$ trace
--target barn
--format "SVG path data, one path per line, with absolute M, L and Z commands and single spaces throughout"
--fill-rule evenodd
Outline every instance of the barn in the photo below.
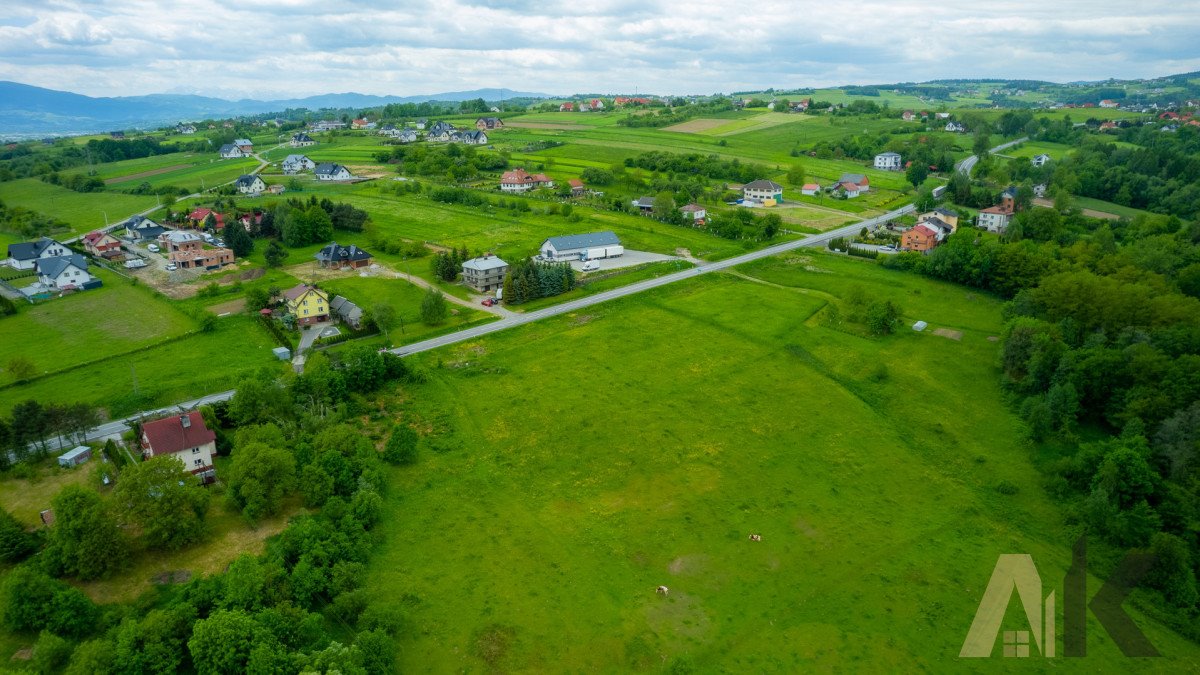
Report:
M 545 240 L 540 247 L 541 258 L 557 262 L 576 260 L 591 260 L 623 256 L 624 250 L 618 237 L 611 230 L 593 233 L 552 237 Z

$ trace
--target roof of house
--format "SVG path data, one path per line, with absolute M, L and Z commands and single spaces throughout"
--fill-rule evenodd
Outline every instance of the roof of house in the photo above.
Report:
M 579 179 L 569 179 L 567 182 L 570 187 L 575 188 L 580 188 L 584 187 L 583 181 Z
M 693 213 L 703 211 L 706 209 L 702 206 L 695 203 L 690 203 L 682 207 L 680 207 L 680 211 L 686 213 Z
M 802 186 L 802 190 L 816 190 L 820 189 L 820 185 L 817 183 L 807 183 Z
M 869 184 L 869 178 L 863 174 L 849 173 L 843 173 L 838 182 L 843 183 L 850 182 L 861 186 Z
M 486 140 L 487 136 L 485 132 L 481 130 L 475 130 L 471 131 L 466 131 L 461 134 L 463 139 L 478 140 L 481 138 Z
M 469 259 L 462 264 L 463 268 L 475 270 L 481 272 L 506 267 L 509 265 L 499 257 L 491 255 Z
M 656 199 L 655 197 L 641 197 L 633 202 L 635 205 L 641 208 L 651 208 L 654 206 Z
M 751 182 L 744 185 L 742 189 L 774 190 L 779 191 L 783 191 L 783 186 L 770 180 L 760 179 Z
M 936 217 L 929 217 L 918 224 L 927 226 L 931 229 L 936 227 L 937 228 L 943 230 L 947 233 L 951 232 L 954 228 L 952 226 L 941 219 Z
M 251 174 L 247 174 L 239 176 L 235 183 L 237 187 L 250 187 L 257 181 L 262 181 L 259 176 Z
M 354 245 L 343 246 L 339 245 L 335 242 L 331 242 L 330 244 L 322 248 L 315 255 L 315 259 L 323 261 L 335 261 L 339 262 L 343 261 L 352 262 L 371 259 L 372 255 L 368 252 Z
M 342 296 L 336 295 L 330 303 L 331 310 L 340 316 L 347 319 L 356 318 L 361 318 L 363 314 L 362 309 L 354 303 Z
M 25 242 L 10 244 L 8 247 L 8 256 L 16 260 L 28 260 L 38 258 L 47 247 L 59 243 L 47 237 L 43 237 L 38 240 L 33 242 Z
M 900 158 L 900 154 L 895 152 L 884 152 L 875 156 L 878 157 L 891 157 Z
M 82 237 L 85 242 L 94 244 L 98 241 L 102 241 L 106 237 L 116 240 L 114 239 L 116 238 L 104 232 L 97 230 L 88 233 Z
M 303 132 L 299 132 L 292 136 L 292 140 L 301 142 L 313 140 L 307 134 Z
M 141 228 L 157 226 L 157 223 L 143 215 L 134 215 L 127 220 L 124 224 L 127 228 L 132 227 L 136 229 Z
M 326 162 L 317 165 L 314 170 L 314 173 L 318 175 L 327 174 L 336 174 L 345 169 L 340 164 Z
M 327 294 L 325 292 L 318 288 L 304 284 L 298 284 L 298 285 L 282 292 L 283 297 L 290 301 L 293 301 L 301 297 L 311 290 L 327 298 Z
M 306 161 L 310 162 L 312 161 L 306 155 L 300 154 L 293 154 L 286 157 L 283 163 L 285 164 L 302 162 Z
M 252 140 L 241 138 L 243 139 L 235 139 L 234 144 L 238 146 L 247 145 L 252 145 Z
M 1001 192 L 1002 196 L 1007 197 L 1015 198 L 1017 194 L 1017 188 L 1014 186 L 1010 186 Z
M 1002 206 L 997 205 L 980 210 L 980 213 L 996 214 L 1003 215 L 1012 215 L 1012 211 Z
M 592 233 L 573 235 L 567 235 L 548 238 L 542 244 L 549 243 L 558 251 L 587 248 L 594 246 L 601 246 L 620 245 L 620 240 L 611 230 Z
M 240 152 L 240 150 L 236 145 L 232 144 L 225 144 L 220 147 L 219 154 L 226 154 L 231 152 L 236 151 Z
M 862 188 L 859 184 L 852 182 L 846 181 L 838 184 L 838 188 L 850 192 L 857 192 Z
M 1035 155 L 1034 159 L 1039 159 L 1044 158 L 1048 160 L 1052 158 L 1049 155 L 1044 153 L 1039 153 L 1041 154 Z
M 216 436 L 214 432 L 207 428 L 201 415 L 197 410 L 184 414 L 144 423 L 142 429 L 145 438 L 149 445 L 151 456 L 177 453 L 215 441 Z
M 177 244 L 187 243 L 193 241 L 199 241 L 203 240 L 200 236 L 193 232 L 178 230 L 180 231 L 172 231 L 163 235 L 164 240 Z
M 910 233 L 921 234 L 927 237 L 937 238 L 937 233 L 933 229 L 928 227 L 924 224 L 918 224 L 909 231 Z
M 940 207 L 933 210 L 933 212 L 943 215 L 957 218 L 959 214 L 955 211 L 944 207 Z
M 519 168 L 503 173 L 500 181 L 503 184 L 520 184 L 544 182 L 550 182 L 549 178 L 543 174 L 530 174 L 523 169 Z
M 84 257 L 78 254 L 74 254 L 67 256 L 60 256 L 42 259 L 36 261 L 36 267 L 38 274 L 51 277 L 56 277 L 69 266 L 74 266 L 83 271 L 87 271 L 88 267 L 88 263 Z

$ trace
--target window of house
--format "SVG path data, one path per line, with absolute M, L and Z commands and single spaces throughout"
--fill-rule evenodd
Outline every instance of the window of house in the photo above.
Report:
M 195 466 L 203 466 L 203 460 L 201 459 L 197 459 L 193 462 Z
M 200 449 L 198 448 L 193 448 L 192 450 L 192 454 L 198 454 L 200 451 Z

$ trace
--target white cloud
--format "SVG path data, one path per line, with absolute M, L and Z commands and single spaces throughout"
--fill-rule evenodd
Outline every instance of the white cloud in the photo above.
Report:
M 936 5 L 910 0 L 865 0 L 855 3 L 710 0 L 599 0 L 583 3 L 554 0 L 411 0 L 384 8 L 340 0 L 278 0 L 267 7 L 226 0 L 199 3 L 174 0 L 92 0 L 87 2 L 11 0 L 0 10 L 0 78 L 94 95 L 142 94 L 163 91 L 262 97 L 304 95 L 340 91 L 404 95 L 491 86 L 559 93 L 586 92 L 708 92 L 749 88 L 917 81 L 945 77 L 1002 77 L 1065 80 L 1153 76 L 1200 69 L 1200 15 L 1177 1 L 1154 0 L 1119 5 L 1083 0 L 964 0 Z

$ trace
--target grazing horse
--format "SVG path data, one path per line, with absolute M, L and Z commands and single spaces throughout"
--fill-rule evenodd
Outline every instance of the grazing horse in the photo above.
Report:
M 669 588 L 663 585 L 661 585 L 656 588 L 656 593 L 666 596 L 669 594 Z
M 748 538 L 752 541 L 761 541 L 762 539 L 761 535 L 759 534 L 750 534 Z

